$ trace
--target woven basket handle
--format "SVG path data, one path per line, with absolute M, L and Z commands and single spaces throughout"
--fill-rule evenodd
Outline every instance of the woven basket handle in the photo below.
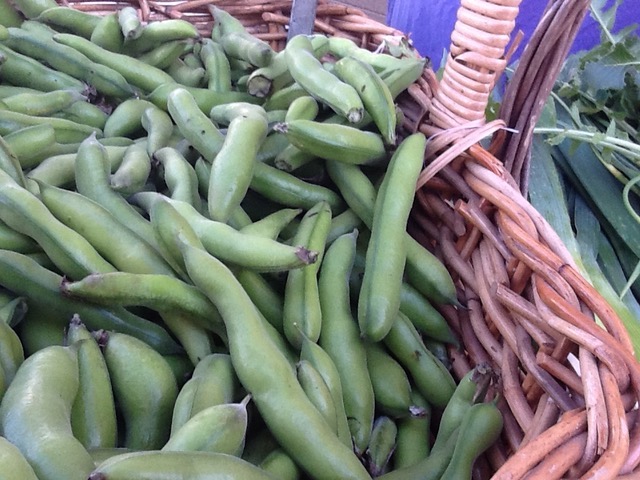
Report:
M 429 119 L 437 127 L 446 129 L 472 122 L 484 120 L 486 107 L 496 79 L 503 71 L 506 66 L 505 51 L 513 31 L 521 0 L 461 0 L 454 29 L 451 35 L 451 43 L 440 86 L 434 97 Z
M 441 130 L 442 138 L 427 151 L 427 160 L 432 162 L 421 176 L 418 186 L 422 186 L 440 170 L 470 146 L 489 134 L 494 133 L 491 149 L 502 162 L 524 195 L 527 190 L 530 152 L 534 127 L 590 5 L 590 0 L 550 0 L 540 21 L 524 50 L 501 102 L 500 121 L 485 126 L 486 108 L 493 88 L 507 65 L 509 53 L 506 49 L 510 41 L 521 0 L 461 0 L 450 48 L 440 85 L 434 96 L 428 120 L 434 127 Z M 442 145 L 453 146 L 444 150 Z

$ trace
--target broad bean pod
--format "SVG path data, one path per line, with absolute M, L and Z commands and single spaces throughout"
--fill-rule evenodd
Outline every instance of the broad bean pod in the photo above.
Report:
M 294 369 L 274 342 L 267 340 L 256 345 L 254 338 L 268 339 L 266 323 L 230 270 L 212 256 L 200 250 L 185 245 L 184 254 L 188 272 L 195 284 L 204 291 L 218 308 L 225 322 L 229 339 L 229 349 L 234 367 L 241 383 L 252 396 L 253 401 L 272 433 L 291 456 L 312 476 L 319 479 L 366 479 L 370 477 L 352 450 L 340 441 L 321 415 L 308 399 L 296 379 Z

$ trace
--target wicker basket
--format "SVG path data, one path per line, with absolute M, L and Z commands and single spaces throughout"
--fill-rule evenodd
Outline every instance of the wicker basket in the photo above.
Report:
M 401 134 L 421 130 L 430 137 L 410 225 L 411 233 L 444 261 L 457 283 L 459 301 L 467 307 L 439 306 L 461 340 L 461 348 L 449 350 L 453 371 L 458 379 L 479 362 L 490 362 L 502 376 L 498 387 L 505 424 L 502 437 L 476 464 L 474 478 L 512 479 L 593 478 L 640 478 L 640 416 L 637 409 L 640 396 L 640 368 L 625 329 L 611 307 L 578 272 L 568 252 L 548 224 L 525 199 L 532 129 L 588 7 L 589 0 L 551 0 L 537 29 L 525 49 L 502 103 L 499 121 L 485 122 L 485 110 L 491 91 L 506 65 L 510 46 L 517 45 L 518 36 L 511 37 L 521 0 L 462 0 L 442 81 L 430 69 L 397 100 L 405 115 Z M 212 21 L 207 5 L 214 4 L 240 18 L 249 31 L 280 49 L 285 45 L 291 6 L 291 0 L 218 0 L 103 2 L 60 0 L 62 4 L 100 15 L 129 4 L 138 8 L 143 21 L 171 18 L 189 19 L 204 35 L 210 32 Z M 347 37 L 372 50 L 391 37 L 403 37 L 404 33 L 371 20 L 359 9 L 319 0 L 315 25 L 316 32 Z M 494 135 L 490 147 L 484 148 L 479 140 Z M 593 320 L 596 315 L 604 329 Z

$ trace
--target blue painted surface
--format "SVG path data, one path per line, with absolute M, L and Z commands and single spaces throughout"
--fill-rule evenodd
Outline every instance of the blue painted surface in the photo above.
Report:
M 419 52 L 424 56 L 431 58 L 434 66 L 438 66 L 450 43 L 450 35 L 453 30 L 460 1 L 452 0 L 388 0 L 387 24 L 409 34 Z M 520 6 L 520 11 L 515 28 L 524 31 L 524 37 L 514 58 L 518 57 L 539 21 L 546 5 L 547 0 L 523 0 Z M 572 48 L 572 52 L 584 49 L 588 49 L 599 43 L 600 31 L 598 25 L 588 13 Z M 640 24 L 640 0 L 624 0 L 618 9 L 614 31 L 632 24 Z M 606 5 L 612 5 L 612 0 Z

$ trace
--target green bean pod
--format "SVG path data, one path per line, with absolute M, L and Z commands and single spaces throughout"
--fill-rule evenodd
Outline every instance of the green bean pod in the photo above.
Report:
M 23 169 L 28 169 L 37 163 L 38 157 L 55 145 L 56 141 L 56 135 L 55 130 L 50 124 L 39 124 L 22 128 L 4 136 L 4 140 L 8 146 L 18 159 Z M 34 162 L 34 156 L 37 161 Z
M 142 124 L 142 114 L 146 109 L 155 106 L 150 102 L 140 98 L 130 98 L 119 103 L 109 116 L 103 130 L 105 136 L 110 137 L 118 136 L 123 137 L 130 136 L 134 138 L 143 131 Z
M 71 347 L 52 346 L 34 353 L 22 365 L 6 392 L 0 405 L 0 420 L 4 437 L 19 449 L 30 464 L 38 477 L 54 480 L 86 480 L 93 468 L 93 461 L 85 448 L 73 435 L 71 425 L 71 408 L 79 386 L 77 355 Z
M 19 368 L 25 360 L 24 348 L 18 335 L 12 326 L 8 322 L 2 321 L 0 324 L 0 367 L 4 375 L 5 386 L 10 385 L 14 378 Z M 21 307 L 19 303 L 21 301 L 26 304 L 26 299 L 17 297 L 17 299 L 11 302 L 8 306 L 13 309 L 13 312 L 6 312 L 12 316 L 8 318 L 9 322 L 14 322 L 17 315 L 16 309 Z
M 157 107 L 153 106 L 144 110 L 141 116 L 141 125 L 147 133 L 146 145 L 148 154 L 152 155 L 160 149 L 168 146 L 174 130 L 174 126 L 170 116 L 164 111 Z
M 19 27 L 24 20 L 20 13 L 9 0 L 0 0 L 0 25 L 7 27 Z
M 457 344 L 458 340 L 443 315 L 415 288 L 406 282 L 403 282 L 401 289 L 400 310 L 411 320 L 414 325 L 422 334 L 431 339 L 450 344 Z
M 157 200 L 151 208 L 164 208 L 168 210 L 172 207 L 184 218 L 193 230 L 197 239 L 206 250 L 224 261 L 239 267 L 251 269 L 257 271 L 281 271 L 300 268 L 316 262 L 318 258 L 318 252 L 309 249 L 306 245 L 289 245 L 264 237 L 246 234 L 240 232 L 229 225 L 209 219 L 201 214 L 187 203 L 173 200 L 164 200 L 166 207 L 155 206 Z
M 197 413 L 178 429 L 172 433 L 166 444 L 162 447 L 161 451 L 202 451 L 220 453 L 241 457 L 248 426 L 248 416 L 247 405 L 251 397 L 247 395 L 240 403 L 225 403 L 211 406 Z
M 394 65 L 389 65 L 380 72 L 380 74 L 384 82 L 388 87 L 392 97 L 394 99 L 411 85 L 415 83 L 422 75 L 427 64 L 427 59 L 413 58 L 405 58 L 397 60 Z
M 71 34 L 60 33 L 53 36 L 53 40 L 58 43 L 73 48 L 87 57 L 97 64 L 113 70 L 119 73 L 126 81 L 131 86 L 135 87 L 145 93 L 149 93 L 162 84 L 173 81 L 172 77 L 162 70 L 147 64 L 139 60 L 124 54 L 112 52 L 99 46 L 84 38 Z
M 79 92 L 84 92 L 86 88 L 84 82 L 66 73 L 62 72 L 50 67 L 27 55 L 22 54 L 10 48 L 6 45 L 0 43 L 0 54 L 4 59 L 0 66 L 0 70 L 3 80 L 17 86 L 28 86 L 33 89 L 45 92 L 63 89 L 72 89 Z
M 476 403 L 482 400 L 492 378 L 493 372 L 486 364 L 479 364 L 464 375 L 457 385 L 449 401 L 443 411 L 432 449 L 432 451 L 437 452 L 442 448 L 453 434 L 460 426 L 467 411 Z
M 156 47 L 160 44 L 191 39 L 197 39 L 201 36 L 193 23 L 183 19 L 178 19 L 173 18 L 149 22 L 144 24 L 138 37 L 134 39 L 128 39 L 126 43 L 126 54 L 133 56 L 138 56 L 142 53 L 147 52 Z
M 142 22 L 138 15 L 137 10 L 131 6 L 125 6 L 117 10 L 118 21 L 125 41 L 128 41 L 139 37 L 143 28 Z
M 319 202 L 325 201 L 335 213 L 340 212 L 344 207 L 344 201 L 336 192 L 327 187 L 305 181 L 289 173 L 263 163 L 255 163 L 250 189 L 281 205 L 293 208 L 301 208 L 308 210 Z
M 340 375 L 336 366 L 331 357 L 318 344 L 306 337 L 302 341 L 302 345 L 300 351 L 300 360 L 305 360 L 310 362 L 312 366 L 316 369 L 325 382 L 332 397 L 336 416 L 336 433 L 339 439 L 347 446 L 351 448 L 354 446 L 351 438 L 349 422 L 345 409 L 343 389 Z
M 282 321 L 283 315 L 284 302 L 282 294 L 275 288 L 271 284 L 264 275 L 247 269 L 240 269 L 235 272 L 236 277 L 260 312 L 264 317 L 279 333 L 283 334 L 283 325 Z
M 0 135 L 5 135 L 29 126 L 48 124 L 54 128 L 56 142 L 63 143 L 73 143 L 80 142 L 88 136 L 92 134 L 102 137 L 102 131 L 97 128 L 75 122 L 62 118 L 42 116 L 34 116 L 7 110 L 0 110 Z
M 455 389 L 456 384 L 451 374 L 442 364 L 424 345 L 419 333 L 410 321 L 400 311 L 391 328 L 383 342 L 398 361 L 408 372 L 416 388 L 430 404 L 438 408 L 444 408 L 451 398 Z
M 378 477 L 381 480 L 439 480 L 447 468 L 452 458 L 459 431 L 456 431 L 446 443 L 446 448 L 444 448 L 437 454 L 431 454 L 420 461 L 412 465 L 395 469 Z
M 114 305 L 125 307 L 142 306 L 159 311 L 181 311 L 214 331 L 221 327 L 221 321 L 218 312 L 208 299 L 193 286 L 177 278 L 164 274 L 140 273 L 130 273 L 122 271 L 105 274 L 89 275 L 75 282 L 64 281 L 60 287 L 62 293 L 72 298 L 76 298 L 107 306 Z
M 293 79 L 289 73 L 284 51 L 280 51 L 274 55 L 270 63 L 266 66 L 254 69 L 249 75 L 247 82 L 247 90 L 250 94 L 260 98 L 264 98 L 274 91 L 278 90 L 283 87 L 292 83 Z
M 387 154 L 384 144 L 380 135 L 376 133 L 359 129 L 354 126 L 303 119 L 299 119 L 277 125 L 277 131 L 283 132 L 292 144 L 304 152 L 321 158 L 356 164 L 369 164 L 377 162 L 385 158 Z
M 176 265 L 175 269 L 179 273 L 181 277 L 186 278 L 180 247 L 183 242 L 187 242 L 196 248 L 205 249 L 199 237 L 187 220 L 167 199 L 164 195 L 159 194 L 150 207 L 148 212 L 156 241 L 167 254 L 170 258 L 171 263 Z M 178 203 L 184 203 L 190 207 L 193 208 L 189 203 L 176 201 Z
M 229 125 L 224 141 L 221 148 L 212 164 L 209 181 L 207 198 L 209 215 L 213 220 L 227 222 L 232 211 L 239 206 L 251 184 L 258 151 L 267 134 L 268 128 L 267 122 L 261 115 L 252 115 L 250 116 L 234 118 Z
M 321 267 L 319 278 L 319 294 L 322 316 L 322 328 L 320 332 L 319 344 L 333 360 L 341 380 L 344 404 L 355 452 L 362 453 L 368 445 L 374 417 L 374 392 L 367 365 L 367 358 L 364 345 L 359 334 L 359 330 L 351 312 L 348 280 L 354 261 L 357 230 L 339 237 L 330 245 L 325 254 Z
M 442 262 L 406 232 L 405 236 L 406 250 L 406 273 L 411 285 L 428 299 L 441 303 L 456 303 L 456 290 L 451 276 Z M 327 171 L 330 177 L 336 184 L 345 201 L 360 217 L 371 230 L 373 222 L 373 215 L 377 193 L 372 182 L 359 167 L 336 161 L 326 161 Z
M 181 353 L 182 349 L 178 345 L 161 326 L 118 307 L 105 308 L 64 297 L 60 294 L 59 289 L 63 277 L 39 264 L 33 259 L 23 254 L 6 250 L 0 250 L 0 284 L 18 295 L 28 297 L 30 310 L 42 312 L 42 307 L 46 307 L 46 319 L 62 318 L 65 325 L 74 313 L 80 315 L 87 327 L 93 330 L 101 329 L 114 330 L 131 334 L 143 340 L 162 353 Z
M 409 378 L 403 367 L 378 343 L 366 342 L 367 365 L 373 388 L 376 404 L 381 412 L 396 417 L 406 417 L 412 412 L 411 393 L 412 389 Z
M 179 57 L 172 62 L 166 69 L 166 73 L 170 75 L 176 83 L 188 87 L 197 88 L 201 87 L 205 84 L 206 76 L 206 70 L 201 66 L 193 66 L 186 62 L 184 57 Z
M 27 178 L 58 187 L 73 188 L 75 184 L 75 162 L 77 158 L 78 145 L 71 145 L 73 151 L 69 153 L 57 153 L 44 159 L 36 166 L 27 172 Z M 114 171 L 120 165 L 127 147 L 123 146 L 111 147 L 113 146 L 105 146 L 106 161 L 108 166 L 109 172 Z
M 144 97 L 160 108 L 166 110 L 168 109 L 168 98 L 170 93 L 178 89 L 185 89 L 191 94 L 197 106 L 204 114 L 208 115 L 213 106 L 233 102 L 248 102 L 259 103 L 259 100 L 245 92 L 233 90 L 228 92 L 218 92 L 207 88 L 189 87 L 180 85 L 173 81 L 161 85 Z
M 110 163 L 106 149 L 93 137 L 89 137 L 80 144 L 74 165 L 76 189 L 79 193 L 88 197 L 101 205 L 122 222 L 125 226 L 145 240 L 160 253 L 167 263 L 176 271 L 180 271 L 179 266 L 173 262 L 170 254 L 156 241 L 153 227 L 150 222 L 129 204 L 126 199 L 111 188 L 109 179 L 110 169 Z
M 10 39 L 6 42 L 7 46 L 36 59 L 45 62 L 55 68 L 87 83 L 106 96 L 117 98 L 127 98 L 133 96 L 133 90 L 127 81 L 118 71 L 103 64 L 95 62 L 74 48 L 54 41 L 43 35 L 35 34 L 20 28 L 10 28 Z M 56 34 L 52 37 L 55 39 L 57 35 L 69 35 L 79 39 L 83 38 L 70 34 Z M 89 43 L 90 40 L 82 39 Z
M 71 424 L 74 436 L 88 449 L 93 448 L 115 448 L 117 443 L 117 423 L 115 402 L 112 390 L 110 377 L 99 344 L 91 335 L 79 316 L 75 315 L 71 320 L 67 332 L 67 341 L 75 348 L 78 361 L 79 379 L 79 388 L 73 403 L 71 413 Z
M 0 307 L 0 321 L 12 328 L 17 327 L 26 315 L 28 308 L 28 302 L 26 297 L 22 296 L 17 296 Z M 20 353 L 20 349 L 16 351 L 19 352 L 14 356 L 12 361 L 16 364 L 22 362 L 24 357 L 24 352 Z
M 55 1 L 47 0 L 14 0 L 12 3 L 14 8 L 21 13 L 28 19 L 36 18 L 39 15 L 44 11 L 50 8 L 57 7 L 58 5 Z
M 94 30 L 100 21 L 100 17 L 77 9 L 66 6 L 60 6 L 51 8 L 45 10 L 34 19 L 51 26 L 57 30 L 65 30 L 90 39 Z
M 451 459 L 448 466 L 440 478 L 442 480 L 463 480 L 472 478 L 472 469 L 476 459 L 497 440 L 502 430 L 504 420 L 501 412 L 494 402 L 473 404 L 467 411 L 459 428 L 457 439 Z
M 206 252 L 185 245 L 184 250 L 185 261 L 189 274 L 196 286 L 202 289 L 218 308 L 224 319 L 229 339 L 229 349 L 234 367 L 241 383 L 252 396 L 253 401 L 272 434 L 296 462 L 319 479 L 368 479 L 369 475 L 351 449 L 342 443 L 328 425 L 322 416 L 308 399 L 296 379 L 294 369 L 278 347 L 268 337 L 266 323 L 230 270 Z M 254 338 L 264 339 L 258 345 Z
M 225 138 L 208 116 L 200 110 L 196 100 L 189 90 L 182 88 L 178 88 L 171 91 L 167 97 L 167 107 L 170 115 L 180 131 L 184 136 L 203 157 L 211 163 L 214 161 L 216 156 L 222 147 Z
M 418 407 L 421 411 L 421 415 L 414 415 L 398 419 L 397 424 L 398 429 L 397 436 L 396 448 L 393 455 L 393 469 L 399 469 L 412 466 L 419 463 L 429 456 L 431 444 L 431 436 L 430 432 L 432 416 L 432 411 L 431 407 L 419 393 L 414 390 L 411 392 L 412 404 Z
M 392 418 L 385 416 L 379 416 L 374 422 L 369 445 L 366 451 L 366 458 L 368 469 L 373 477 L 378 477 L 389 470 L 389 463 L 396 446 L 398 429 L 396 423 Z
M 296 83 L 300 84 L 309 94 L 321 100 L 336 112 L 346 118 L 352 123 L 357 123 L 362 119 L 364 108 L 360 97 L 354 88 L 338 79 L 335 75 L 325 70 L 319 60 L 315 57 L 313 47 L 308 36 L 298 35 L 288 41 L 284 51 L 289 70 Z
M 400 292 L 406 260 L 406 226 L 414 195 L 414 189 L 406 186 L 415 184 L 422 168 L 426 138 L 422 133 L 415 133 L 404 139 L 392 157 L 376 198 L 371 229 L 371 237 L 368 243 L 363 281 L 358 302 L 358 322 L 363 336 L 373 341 L 380 341 L 389 331 L 399 310 L 400 302 Z
M 176 274 L 155 249 L 150 246 L 147 242 L 123 225 L 119 219 L 98 203 L 79 193 L 45 184 L 40 184 L 40 198 L 55 218 L 87 240 L 94 248 L 118 270 L 122 272 L 160 274 L 171 277 Z
M 124 41 L 124 36 L 118 20 L 118 12 L 111 12 L 99 16 L 99 22 L 95 25 L 90 38 L 91 42 L 107 50 L 119 53 L 122 49 Z
M 163 477 L 169 477 L 176 480 L 225 480 L 231 478 L 236 478 L 246 480 L 273 480 L 273 477 L 254 465 L 237 457 L 227 454 L 207 452 L 183 452 L 146 451 L 126 453 L 114 456 L 105 461 L 94 470 L 86 480 L 124 480 L 131 479 L 133 474 L 137 480 L 153 480 Z
M 346 209 L 345 211 L 333 217 L 331 227 L 327 239 L 327 243 L 330 244 L 335 240 L 341 236 L 353 232 L 353 231 L 363 227 L 362 219 L 351 209 Z
M 353 86 L 361 97 L 365 110 L 369 113 L 387 145 L 396 145 L 396 111 L 393 97 L 388 87 L 372 66 L 354 57 L 348 56 L 342 58 L 335 63 L 334 72 L 341 80 Z
M 57 113 L 54 114 L 55 117 L 63 118 L 74 122 L 91 126 L 101 130 L 103 129 L 109 116 L 100 106 L 85 101 L 80 102 L 75 102 Z
M 296 208 L 284 208 L 259 219 L 240 229 L 239 231 L 246 234 L 261 236 L 277 240 L 284 228 L 288 225 L 298 216 L 302 213 L 302 209 Z
M 283 480 L 298 480 L 301 476 L 300 468 L 282 448 L 277 448 L 271 452 L 260 462 L 259 467 L 276 478 Z
M 315 263 L 304 268 L 288 272 L 284 292 L 283 327 L 286 338 L 294 348 L 299 349 L 307 338 L 314 342 L 318 340 L 321 331 L 322 317 L 318 283 L 318 273 L 326 245 L 326 239 L 332 215 L 331 209 L 326 202 L 320 202 L 304 214 L 292 242 L 295 244 L 304 245 L 318 253 Z
M 106 364 L 112 381 L 114 396 L 120 407 L 124 421 L 125 434 L 123 446 L 133 449 L 148 450 L 161 448 L 169 438 L 172 412 L 178 390 L 176 380 L 171 369 L 166 360 L 146 343 L 132 336 L 117 332 L 105 333 L 103 352 Z
M 26 188 L 27 182 L 19 159 L 16 154 L 12 150 L 10 146 L 2 136 L 0 136 L 0 168 L 6 175 L 20 186 Z
M 32 467 L 19 449 L 4 437 L 0 436 L 0 475 L 3 479 L 10 480 L 38 480 L 38 479 Z
M 20 253 L 35 253 L 42 250 L 32 238 L 28 236 L 18 232 L 3 222 L 0 222 L 0 248 L 6 250 L 11 250 Z
M 231 74 L 231 66 L 222 46 L 217 42 L 211 39 L 202 39 L 202 45 L 199 54 L 204 66 L 207 76 L 207 88 L 215 91 L 224 92 L 231 91 L 232 87 Z
M 206 322 L 198 321 L 188 314 L 181 310 L 166 310 L 158 313 L 163 323 L 176 339 L 183 348 L 188 358 L 194 366 L 198 364 L 201 359 L 213 353 L 215 348 L 213 336 L 211 334 L 211 322 Z M 219 328 L 216 333 L 223 337 L 225 336 L 223 328 Z
M 123 195 L 132 194 L 142 189 L 148 182 L 152 169 L 151 158 L 145 142 L 139 142 L 129 146 L 124 153 L 122 161 L 116 170 L 110 175 L 109 181 L 111 188 Z
M 173 199 L 186 202 L 190 204 L 199 211 L 203 211 L 203 203 L 198 190 L 198 179 L 194 168 L 182 154 L 177 149 L 170 147 L 162 147 L 154 153 L 154 159 L 159 167 L 161 177 L 164 181 L 168 189 L 168 196 Z
M 301 386 L 309 399 L 319 411 L 336 434 L 338 434 L 337 415 L 335 403 L 329 387 L 322 376 L 309 360 L 301 359 L 296 364 L 296 374 Z
M 3 207 L 0 214 L 0 219 L 12 228 L 34 239 L 42 248 L 58 268 L 71 278 L 80 278 L 90 273 L 114 271 L 114 267 L 104 259 L 84 237 L 58 220 L 34 194 L 16 184 L 6 183 L 0 189 L 0 203 Z
M 243 60 L 258 68 L 269 65 L 274 57 L 275 53 L 269 44 L 246 32 L 228 32 L 220 39 L 220 43 L 228 57 Z
M 195 367 L 191 378 L 183 385 L 178 394 L 172 414 L 171 431 L 171 436 L 184 425 L 187 421 L 198 413 L 212 406 L 216 405 L 233 403 L 239 390 L 238 380 L 232 365 L 230 356 L 225 353 L 212 353 L 200 361 Z
M 76 90 L 56 90 L 54 91 L 31 93 L 19 93 L 2 99 L 2 101 L 6 107 L 13 111 L 30 115 L 43 116 L 50 116 L 68 107 L 76 102 L 86 100 L 85 96 Z
M 151 66 L 165 71 L 179 58 L 184 54 L 186 50 L 192 48 L 192 42 L 184 40 L 175 40 L 162 43 L 150 50 L 138 56 L 137 59 Z

